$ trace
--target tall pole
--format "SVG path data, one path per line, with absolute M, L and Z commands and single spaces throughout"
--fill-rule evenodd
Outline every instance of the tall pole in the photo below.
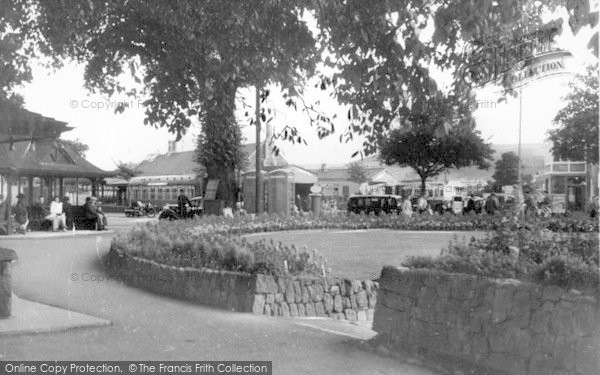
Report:
M 523 93 L 522 86 L 519 89 L 519 109 L 518 132 L 518 164 L 517 168 L 518 178 L 518 195 L 519 213 L 524 215 L 524 211 L 521 208 L 524 202 L 522 181 L 522 177 L 521 168 L 522 164 L 521 159 L 522 132 L 522 91 Z
M 256 178 L 256 185 L 255 192 L 256 194 L 255 201 L 256 206 L 254 211 L 258 214 L 262 214 L 264 206 L 263 201 L 264 196 L 263 187 L 263 181 L 261 173 L 261 143 L 260 139 L 261 125 L 260 98 L 261 84 L 256 85 L 255 115 L 256 137 L 256 150 L 255 154 Z

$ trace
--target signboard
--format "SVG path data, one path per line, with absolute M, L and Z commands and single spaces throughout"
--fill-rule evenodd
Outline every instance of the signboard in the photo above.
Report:
M 312 185 L 310 188 L 311 193 L 316 194 L 321 193 L 322 189 L 321 186 L 314 184 L 316 185 Z
M 473 43 L 469 44 L 465 52 L 468 57 L 468 63 L 460 69 L 460 74 L 465 82 L 475 87 L 480 87 L 490 84 L 503 84 L 510 88 L 518 88 L 535 80 L 555 75 L 568 73 L 565 60 L 573 56 L 570 52 L 559 48 L 556 44 L 556 37 L 562 33 L 562 20 L 551 22 L 535 32 L 523 35 L 516 39 L 506 42 L 492 40 Z
M 216 195 L 219 183 L 219 179 L 212 179 L 208 181 L 204 198 L 206 200 L 214 200 L 216 199 Z
M 566 194 L 552 194 L 552 199 L 551 203 L 552 207 L 552 212 L 556 214 L 564 214 L 565 212 Z

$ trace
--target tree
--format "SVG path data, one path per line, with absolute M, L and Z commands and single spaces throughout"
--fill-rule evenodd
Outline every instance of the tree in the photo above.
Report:
M 127 163 L 120 161 L 116 162 L 117 167 L 117 171 L 116 172 L 117 176 L 121 177 L 126 180 L 130 180 L 131 178 L 136 176 L 140 174 L 141 172 L 137 170 L 138 165 L 134 163 Z
M 84 3 L 33 1 L 37 16 L 31 23 L 39 40 L 38 49 L 53 57 L 73 59 L 85 64 L 85 81 L 88 88 L 110 95 L 117 93 L 145 96 L 146 117 L 144 123 L 157 127 L 166 127 L 179 139 L 191 125 L 191 119 L 195 117 L 201 121 L 203 137 L 198 144 L 198 160 L 204 162 L 210 178 L 221 178 L 220 189 L 228 184 L 240 160 L 235 150 L 240 147 L 239 127 L 234 116 L 236 94 L 239 88 L 279 83 L 285 90 L 296 92 L 296 86 L 302 83 L 305 75 L 312 75 L 316 63 L 317 51 L 315 38 L 302 17 L 302 8 L 293 0 L 273 2 L 261 1 L 243 2 L 232 0 L 212 0 L 200 2 L 192 0 L 167 1 L 115 1 L 91 0 Z M 142 92 L 138 92 L 138 87 L 124 87 L 120 78 L 128 71 L 142 87 Z M 222 199 L 230 200 L 233 192 L 220 191 Z
M 482 188 L 482 191 L 485 193 L 493 193 L 491 192 L 497 193 L 501 193 L 502 191 L 502 185 L 501 185 L 494 181 L 489 180 L 486 185 Z
M 475 165 L 482 169 L 488 169 L 493 151 L 489 144 L 484 143 L 479 132 L 475 128 L 475 122 L 470 116 L 462 117 L 457 113 L 452 101 L 438 93 L 438 96 L 414 107 L 415 109 L 401 118 L 401 126 L 391 131 L 389 137 L 383 139 L 380 145 L 380 159 L 388 165 L 396 164 L 413 168 L 420 177 L 421 181 L 421 194 L 425 193 L 427 178 L 436 176 L 448 168 L 460 168 Z M 439 133 L 438 129 L 447 123 L 453 123 L 447 135 Z
M 571 91 L 565 98 L 566 106 L 559 111 L 553 121 L 556 127 L 548 132 L 549 139 L 552 143 L 551 150 L 554 158 L 568 160 L 581 160 L 598 165 L 599 155 L 599 125 L 598 64 L 586 66 L 585 74 L 576 75 L 575 80 L 569 84 Z
M 569 15 L 568 24 L 575 35 L 584 25 L 596 26 L 598 12 L 591 12 L 588 0 L 510 1 L 472 1 L 422 0 L 366 2 L 362 0 L 343 1 L 319 1 L 315 13 L 325 45 L 331 57 L 324 61 L 335 73 L 322 75 L 322 81 L 334 87 L 334 94 L 339 101 L 350 106 L 345 132 L 350 136 L 354 133 L 366 135 L 365 154 L 374 153 L 379 139 L 385 135 L 401 111 L 412 106 L 419 97 L 437 96 L 438 84 L 432 77 L 431 70 L 443 70 L 454 78 L 448 90 L 466 106 L 472 106 L 475 102 L 468 76 L 484 74 L 497 70 L 504 58 L 493 60 L 500 52 L 489 54 L 487 61 L 475 53 L 465 53 L 465 45 L 474 46 L 474 50 L 485 46 L 502 48 L 507 45 L 519 45 L 521 36 L 539 29 L 544 23 L 541 19 L 559 9 L 566 9 Z M 597 54 L 597 31 L 590 44 Z M 520 50 L 513 56 L 519 57 Z M 514 66 L 506 64 L 507 69 Z
M 82 2 L 27 0 L 2 1 L 1 28 L 0 37 L 0 66 L 9 66 L 3 72 L 2 90 L 9 92 L 16 83 L 29 79 L 29 57 L 39 53 L 56 58 L 55 64 L 63 57 L 74 58 L 87 64 L 86 86 L 110 95 L 116 92 L 145 95 L 147 125 L 167 127 L 180 137 L 191 124 L 190 119 L 214 104 L 214 98 L 224 98 L 223 87 L 265 86 L 276 82 L 281 84 L 290 106 L 296 107 L 295 102 L 301 87 L 297 82 L 312 75 L 316 62 L 323 56 L 328 70 L 321 72 L 321 88 L 333 87 L 335 97 L 342 103 L 350 105 L 345 131 L 347 141 L 355 134 L 366 134 L 365 154 L 372 153 L 401 111 L 411 109 L 417 98 L 436 96 L 439 87 L 430 73 L 431 67 L 451 73 L 453 81 L 448 90 L 466 106 L 472 105 L 471 84 L 465 77 L 465 72 L 474 75 L 486 73 L 486 69 L 496 66 L 492 60 L 480 65 L 477 55 L 463 53 L 464 45 L 484 46 L 517 43 L 522 34 L 540 28 L 544 16 L 560 8 L 567 9 L 569 26 L 575 34 L 584 26 L 597 24 L 597 12 L 590 12 L 589 0 L 553 0 L 475 1 L 419 0 L 366 2 L 362 0 L 331 1 L 317 0 L 250 1 L 216 0 L 141 1 L 91 0 Z M 133 88 L 127 90 L 119 84 L 121 75 L 129 70 L 145 88 L 141 94 Z M 333 119 L 319 115 L 314 118 L 319 136 L 326 136 L 334 131 Z M 313 16 L 318 29 L 317 36 L 307 27 L 305 11 Z M 423 29 L 433 29 L 432 37 L 424 37 Z M 285 139 L 296 140 L 291 130 Z M 231 126 L 229 121 L 217 126 Z M 223 110 L 231 112 L 228 104 Z
M 514 185 L 518 183 L 519 163 L 519 159 L 515 152 L 506 152 L 501 155 L 501 159 L 496 161 L 495 166 L 495 171 L 492 177 L 497 185 L 501 186 L 510 185 Z
M 65 145 L 66 145 L 74 151 L 79 155 L 84 158 L 86 157 L 86 152 L 89 150 L 89 146 L 83 143 L 77 138 L 74 140 L 68 140 L 62 139 L 59 141 Z
M 367 175 L 367 171 L 362 162 L 360 161 L 355 161 L 347 165 L 348 171 L 348 179 L 353 182 L 360 184 L 364 183 L 368 180 Z

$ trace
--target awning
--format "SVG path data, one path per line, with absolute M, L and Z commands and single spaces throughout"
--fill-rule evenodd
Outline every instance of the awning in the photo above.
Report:
M 294 175 L 294 182 L 297 184 L 316 184 L 318 179 L 316 175 L 301 168 L 292 165 L 288 167 L 275 170 L 270 172 L 271 173 L 280 172 L 284 172 L 289 173 Z

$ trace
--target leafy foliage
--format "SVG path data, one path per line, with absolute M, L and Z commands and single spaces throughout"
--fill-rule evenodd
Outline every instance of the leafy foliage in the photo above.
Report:
M 133 163 L 127 163 L 119 161 L 118 163 L 117 161 L 117 168 L 116 172 L 118 176 L 126 180 L 128 180 L 140 174 L 141 172 L 137 170 L 138 165 L 137 165 Z
M 549 139 L 552 143 L 552 153 L 555 158 L 566 160 L 585 160 L 591 163 L 598 164 L 599 152 L 598 142 L 599 138 L 599 126 L 598 64 L 587 66 L 585 74 L 576 76 L 575 80 L 569 84 L 571 91 L 566 97 L 567 105 L 559 111 L 554 120 L 556 128 L 549 131 Z
M 191 126 L 191 119 L 215 105 L 214 98 L 224 98 L 223 87 L 243 87 L 279 83 L 283 89 L 286 102 L 291 108 L 299 105 L 317 116 L 311 117 L 321 137 L 334 132 L 333 120 L 307 105 L 301 95 L 302 80 L 314 74 L 317 63 L 323 60 L 325 67 L 320 74 L 322 89 L 332 88 L 335 98 L 351 107 L 343 129 L 347 140 L 355 134 L 366 134 L 365 154 L 373 153 L 393 120 L 416 103 L 437 96 L 440 90 L 430 71 L 434 67 L 453 76 L 452 85 L 444 90 L 450 91 L 461 107 L 468 108 L 473 100 L 470 84 L 461 77 L 461 69 L 476 62 L 462 50 L 465 44 L 490 45 L 514 42 L 523 34 L 537 29 L 543 24 L 542 16 L 564 7 L 569 15 L 568 24 L 575 34 L 586 25 L 597 25 L 597 13 L 590 13 L 589 0 L 560 0 L 468 1 L 424 0 L 366 2 L 361 0 L 330 1 L 316 0 L 251 1 L 213 0 L 142 1 L 92 0 L 82 2 L 27 0 L 3 0 L 0 4 L 0 66 L 4 67 L 0 81 L 0 96 L 7 96 L 15 85 L 30 79 L 29 57 L 39 54 L 51 57 L 58 67 L 64 58 L 73 58 L 86 64 L 85 82 L 90 89 L 110 95 L 121 92 L 145 98 L 146 124 L 167 128 L 179 137 Z M 123 87 L 120 77 L 129 72 L 141 87 Z M 284 138 L 298 141 L 297 128 L 291 127 Z M 319 32 L 313 33 L 305 21 L 314 21 Z M 428 26 L 433 26 L 432 37 L 424 36 Z M 223 106 L 222 113 L 231 113 L 231 108 Z
M 426 100 L 437 95 L 439 88 L 431 73 L 436 68 L 453 76 L 453 83 L 447 88 L 462 106 L 468 107 L 474 103 L 470 85 L 462 75 L 465 66 L 476 66 L 484 70 L 488 67 L 478 64 L 477 56 L 465 53 L 465 45 L 482 46 L 499 46 L 517 43 L 522 35 L 538 29 L 544 24 L 542 20 L 544 14 L 551 14 L 559 8 L 565 8 L 569 14 L 568 23 L 575 35 L 583 26 L 597 24 L 598 13 L 590 13 L 589 1 L 584 0 L 516 1 L 469 1 L 423 0 L 366 2 L 359 0 L 342 1 L 319 1 L 315 11 L 322 38 L 331 56 L 324 63 L 335 72 L 333 76 L 323 72 L 321 81 L 334 87 L 336 99 L 351 106 L 348 116 L 350 123 L 344 131 L 348 134 L 356 133 L 368 136 L 365 145 L 366 154 L 375 152 L 379 139 L 385 136 L 393 120 L 419 100 Z M 433 21 L 433 35 L 429 39 L 426 35 Z M 491 61 L 493 66 L 499 61 Z
M 221 269 L 255 274 L 256 273 L 278 275 L 292 274 L 297 275 L 307 274 L 318 276 L 322 276 L 327 264 L 326 260 L 315 251 L 310 252 L 306 249 L 299 249 L 294 246 L 285 246 L 280 243 L 262 241 L 250 243 L 243 238 L 209 230 L 198 231 L 193 228 L 199 223 L 191 222 L 195 226 L 183 226 L 175 223 L 161 222 L 137 227 L 128 233 L 115 238 L 111 244 L 111 248 L 121 251 L 128 255 L 154 260 L 161 263 L 183 267 Z
M 494 179 L 495 183 L 501 186 L 509 185 L 513 185 L 517 184 L 518 180 L 519 159 L 517 155 L 513 152 L 506 152 L 501 155 L 501 159 L 496 161 L 495 166 L 495 171 L 492 177 Z
M 70 148 L 82 157 L 85 158 L 86 154 L 86 153 L 89 149 L 89 146 L 83 143 L 77 138 L 77 139 L 73 140 L 69 140 L 61 139 L 60 142 L 64 144 L 68 147 Z
M 493 152 L 489 144 L 484 143 L 475 127 L 474 121 L 469 114 L 456 109 L 452 99 L 439 95 L 434 98 L 414 106 L 410 111 L 404 111 L 400 121 L 401 127 L 391 131 L 389 138 L 381 141 L 381 150 L 380 157 L 388 165 L 396 164 L 412 167 L 421 178 L 421 189 L 424 193 L 427 178 L 436 176 L 448 168 L 458 168 L 475 165 L 482 169 L 488 168 Z M 440 133 L 440 128 L 446 127 L 448 123 L 453 123 L 448 134 Z
M 368 180 L 367 173 L 366 169 L 361 161 L 355 161 L 347 165 L 348 171 L 348 179 L 353 182 L 359 183 L 360 184 L 365 182 Z
M 457 272 L 492 277 L 524 279 L 567 286 L 589 287 L 600 288 L 600 276 L 598 258 L 598 236 L 594 234 L 582 234 L 549 232 L 542 226 L 530 225 L 526 228 L 515 229 L 510 224 L 499 228 L 483 239 L 472 239 L 468 242 L 452 241 L 439 257 L 412 257 L 404 264 L 409 267 L 439 269 L 449 272 Z

